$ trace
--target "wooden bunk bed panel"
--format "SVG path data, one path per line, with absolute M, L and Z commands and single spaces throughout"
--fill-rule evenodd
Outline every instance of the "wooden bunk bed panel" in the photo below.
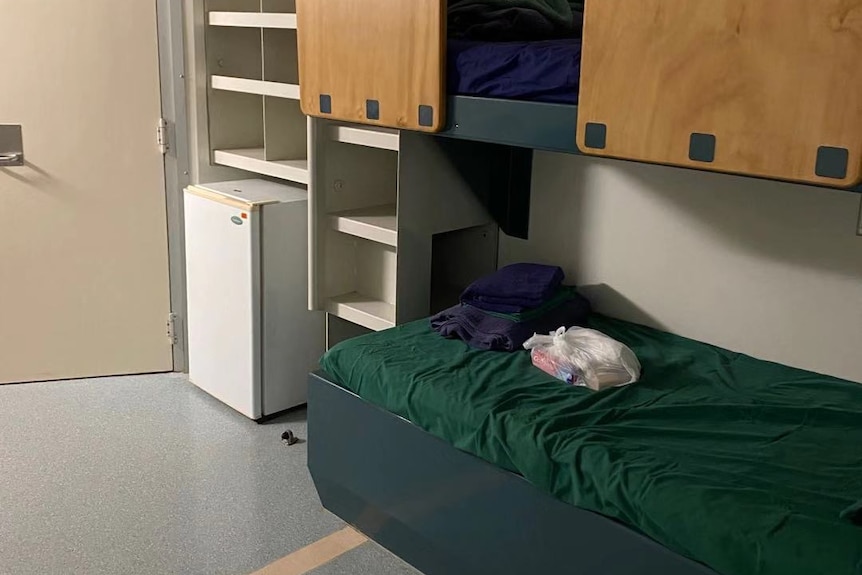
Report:
M 833 186 L 852 186 L 862 179 L 862 0 L 714 0 L 706 3 L 687 0 L 603 0 L 586 4 L 577 141 L 583 153 Z
M 430 132 L 440 131 L 444 124 L 444 71 L 446 29 L 445 0 L 297 0 L 299 67 L 302 110 L 309 115 L 348 121 Z

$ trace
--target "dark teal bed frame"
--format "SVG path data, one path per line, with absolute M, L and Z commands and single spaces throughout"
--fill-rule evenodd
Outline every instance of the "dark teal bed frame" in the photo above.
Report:
M 308 466 L 324 507 L 427 575 L 717 575 L 713 570 L 682 556 L 606 517 L 568 505 L 537 489 L 521 477 L 461 451 L 395 415 L 369 403 L 334 383 L 323 371 L 309 375 L 308 412 Z
M 489 198 L 482 198 L 495 220 L 508 235 L 526 239 L 528 235 L 533 150 L 539 150 L 575 154 L 581 154 L 576 145 L 574 128 L 577 124 L 578 107 L 573 105 L 511 100 L 469 96 L 450 96 L 447 102 L 447 126 L 442 132 L 433 135 L 443 147 L 458 150 L 450 156 L 471 163 L 460 168 L 468 176 L 477 170 L 477 166 L 496 165 L 497 181 Z M 458 140 L 493 144 L 478 158 L 475 146 L 465 154 L 457 144 Z M 862 193 L 862 184 L 847 191 Z M 835 189 L 813 184 L 802 184 Z M 676 169 L 697 169 L 677 167 Z
M 519 148 L 577 154 L 582 154 L 576 145 L 574 129 L 577 125 L 578 105 L 536 102 L 456 95 L 447 99 L 447 126 L 437 136 L 512 146 Z M 852 188 L 840 188 L 824 185 L 802 183 L 809 186 L 844 190 L 862 193 L 862 184 Z M 676 166 L 675 168 L 701 171 L 694 168 Z M 754 176 L 737 174 L 741 177 L 764 179 Z

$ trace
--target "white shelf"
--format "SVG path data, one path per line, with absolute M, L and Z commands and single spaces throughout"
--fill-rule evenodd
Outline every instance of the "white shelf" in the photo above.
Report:
M 341 318 L 375 331 L 379 331 L 393 327 L 395 323 L 395 306 L 391 304 L 365 296 L 356 292 L 350 293 L 331 298 L 327 302 L 326 311 Z
M 295 14 L 283 13 L 236 12 L 227 12 L 215 11 L 209 13 L 209 24 L 215 26 L 266 28 L 296 29 L 297 25 L 297 19 Z
M 396 204 L 346 211 L 330 215 L 330 226 L 337 231 L 391 246 L 397 247 Z
M 333 141 L 375 148 L 397 151 L 399 150 L 399 133 L 397 129 L 363 126 L 364 127 L 354 126 L 335 125 L 331 127 L 330 137 Z
M 213 150 L 213 161 L 217 164 L 231 167 L 307 185 L 309 181 L 307 160 L 303 159 L 297 160 L 271 161 L 265 161 L 264 148 L 252 148 L 249 149 Z
M 213 75 L 211 78 L 212 89 L 252 94 L 277 97 L 296 100 L 300 99 L 300 90 L 299 85 L 242 78 L 227 76 Z

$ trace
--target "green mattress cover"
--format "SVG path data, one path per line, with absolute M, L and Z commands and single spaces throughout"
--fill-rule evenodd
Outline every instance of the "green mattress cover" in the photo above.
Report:
M 595 315 L 589 325 L 631 346 L 644 366 L 639 384 L 597 392 L 565 385 L 532 366 L 528 352 L 505 353 L 473 350 L 460 341 L 442 339 L 423 320 L 343 342 L 325 354 L 320 364 L 340 385 L 461 449 L 494 464 L 520 474 L 536 486 L 566 502 L 619 520 L 674 550 L 727 575 L 845 575 L 862 573 L 862 527 L 850 522 L 847 511 L 862 499 L 862 385 L 763 361 L 645 327 Z

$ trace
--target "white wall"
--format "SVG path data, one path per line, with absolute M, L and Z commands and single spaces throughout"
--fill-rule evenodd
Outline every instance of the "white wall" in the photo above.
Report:
M 560 264 L 566 271 L 568 280 L 582 286 L 599 311 L 763 358 L 862 382 L 862 238 L 855 235 L 860 198 L 859 194 L 672 168 L 539 152 L 535 156 L 529 242 L 502 236 L 500 246 L 501 264 L 529 260 Z

